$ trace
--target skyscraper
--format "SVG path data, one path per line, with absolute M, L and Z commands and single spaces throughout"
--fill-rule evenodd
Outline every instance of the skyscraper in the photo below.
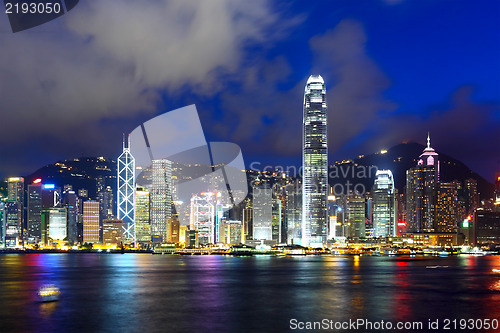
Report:
M 136 227 L 136 238 L 137 242 L 143 243 L 147 243 L 151 241 L 150 215 L 150 194 L 148 190 L 143 188 L 138 187 L 136 193 L 135 217 Z
M 364 238 L 366 234 L 365 232 L 366 212 L 366 205 L 365 198 L 360 195 L 350 194 L 348 197 L 348 211 L 349 237 L 354 238 Z
M 479 206 L 479 195 L 477 187 L 477 180 L 472 178 L 471 178 L 464 180 L 464 188 L 466 189 L 468 196 L 468 215 L 474 215 L 475 210 L 480 207 Z
M 327 237 L 327 205 L 328 183 L 328 156 L 327 133 L 327 112 L 326 89 L 323 78 L 319 75 L 311 75 L 306 83 L 303 107 L 303 176 L 302 245 L 315 247 L 324 245 Z
M 437 222 L 436 231 L 441 232 L 456 232 L 458 227 L 458 222 L 459 222 L 457 214 L 458 212 L 458 203 L 457 184 L 452 182 L 453 183 L 440 183 L 439 188 L 438 195 Z
M 20 177 L 12 177 L 8 179 L 8 201 L 17 202 L 18 206 L 19 214 L 19 228 L 18 232 L 21 242 L 23 235 L 23 229 L 27 229 L 24 218 L 24 178 Z
M 117 201 L 118 205 L 117 208 L 118 219 L 122 220 L 123 224 L 123 238 L 125 242 L 132 242 L 135 244 L 136 240 L 135 219 L 135 160 L 130 151 L 130 136 L 128 136 L 128 143 L 126 146 L 125 139 L 123 143 L 123 151 L 118 160 L 118 175 L 117 179 L 118 183 Z
M 28 229 L 29 239 L 34 243 L 38 243 L 41 239 L 42 236 L 41 231 L 41 222 L 42 200 L 42 187 L 41 180 L 35 184 L 28 185 L 28 202 L 27 206 L 28 210 Z
M 152 188 L 150 194 L 150 212 L 151 234 L 154 239 L 160 239 L 163 241 L 167 241 L 167 220 L 172 217 L 172 162 L 166 159 L 152 160 Z
M 438 155 L 430 145 L 430 138 L 428 135 L 427 142 L 427 146 L 419 158 L 417 166 L 408 170 L 406 175 L 407 201 L 406 210 L 407 208 L 407 231 L 414 232 L 431 232 L 435 231 L 436 220 L 437 216 L 437 191 L 439 183 L 439 164 Z
M 215 213 L 213 193 L 209 193 L 201 193 L 201 195 L 196 195 L 191 198 L 190 229 L 192 230 L 197 230 L 200 244 L 215 244 Z
M 287 227 L 287 244 L 300 244 L 301 235 L 302 229 L 302 185 L 298 179 L 294 183 L 286 185 L 284 189 L 285 193 L 285 216 Z
M 272 233 L 272 190 L 269 185 L 265 183 L 256 184 L 253 189 L 253 239 L 258 240 L 273 240 Z
M 100 243 L 99 220 L 99 201 L 84 201 L 83 204 L 83 243 Z
M 396 236 L 396 222 L 394 178 L 392 172 L 389 170 L 377 170 L 373 190 L 373 220 L 374 236 L 379 237 Z
M 3 215 L 2 230 L 2 241 L 5 247 L 12 248 L 17 247 L 21 245 L 21 217 L 20 204 L 16 201 L 8 201 L 4 203 L 2 217 Z

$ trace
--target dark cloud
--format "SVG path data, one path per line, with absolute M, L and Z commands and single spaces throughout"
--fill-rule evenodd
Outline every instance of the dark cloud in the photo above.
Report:
M 2 146 L 1 153 L 11 156 L 10 164 L 20 166 L 18 172 L 25 173 L 32 167 L 20 162 L 26 159 L 19 154 L 31 154 L 32 160 L 47 161 L 42 156 L 49 155 L 53 149 L 59 149 L 61 156 L 67 151 L 84 147 L 98 148 L 94 152 L 109 151 L 110 132 L 116 135 L 116 128 L 108 119 L 131 119 L 144 114 L 154 115 L 164 108 L 162 94 L 173 95 L 187 87 L 199 95 L 212 96 L 225 87 L 220 77 L 238 72 L 246 48 L 256 44 L 265 45 L 281 34 L 293 22 L 280 17 L 279 12 L 273 11 L 268 1 L 236 2 L 228 0 L 200 1 L 191 0 L 167 1 L 94 1 L 84 2 L 62 18 L 31 30 L 16 34 L 11 34 L 6 17 L 0 24 L 2 51 L 0 55 L 0 92 L 0 107 L 3 127 L 0 133 L 0 142 L 13 143 Z M 41 151 L 33 148 L 32 141 L 42 137 L 44 144 L 40 146 Z M 10 149 L 14 144 L 19 150 Z

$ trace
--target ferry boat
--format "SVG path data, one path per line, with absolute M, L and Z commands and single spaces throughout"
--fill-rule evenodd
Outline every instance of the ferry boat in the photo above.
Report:
M 42 302 L 47 302 L 58 301 L 61 293 L 59 289 L 56 286 L 52 285 L 45 285 L 41 287 L 40 288 L 38 292 L 39 300 Z

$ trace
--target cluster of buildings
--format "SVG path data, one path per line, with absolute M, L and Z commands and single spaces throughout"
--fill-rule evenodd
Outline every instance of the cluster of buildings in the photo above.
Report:
M 0 204 L 0 245 L 5 248 L 34 247 L 96 246 L 147 248 L 162 244 L 191 247 L 245 244 L 251 245 L 264 244 L 268 245 L 293 244 L 309 247 L 325 247 L 335 243 L 364 242 L 397 242 L 408 246 L 429 245 L 475 245 L 500 244 L 500 173 L 496 179 L 495 198 L 490 202 L 480 202 L 476 180 L 440 182 L 440 157 L 431 146 L 429 135 L 426 146 L 415 166 L 407 170 L 405 191 L 400 194 L 396 188 L 393 173 L 389 170 L 376 170 L 371 189 L 361 192 L 351 189 L 338 195 L 329 184 L 327 107 L 325 83 L 320 75 L 312 75 L 305 86 L 303 109 L 303 155 L 302 176 L 289 175 L 282 170 L 266 171 L 247 171 L 249 183 L 249 195 L 241 202 L 230 202 L 208 184 L 205 192 L 192 193 L 186 210 L 178 210 L 176 203 L 176 188 L 172 180 L 174 163 L 166 159 L 153 160 L 146 184 L 137 185 L 138 172 L 130 147 L 124 140 L 123 151 L 117 161 L 116 192 L 102 179 L 97 179 L 95 196 L 90 199 L 88 189 L 74 190 L 70 184 L 60 187 L 39 178 L 27 185 L 22 177 L 8 178 L 8 196 Z

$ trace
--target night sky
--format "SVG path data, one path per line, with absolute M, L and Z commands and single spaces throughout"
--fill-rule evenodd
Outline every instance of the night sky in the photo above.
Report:
M 309 74 L 321 74 L 326 81 L 329 111 L 329 153 L 331 162 L 381 150 L 405 141 L 425 142 L 429 130 L 433 148 L 460 160 L 491 182 L 500 164 L 500 0 L 441 0 L 298 1 L 294 2 L 257 0 L 163 1 L 87 0 L 60 18 L 34 29 L 12 34 L 6 14 L 0 14 L 0 177 L 28 174 L 48 163 L 84 155 L 117 157 L 121 149 L 122 133 L 131 131 L 142 122 L 162 113 L 196 103 L 208 141 L 231 141 L 241 146 L 247 166 L 253 161 L 274 165 L 297 165 L 301 163 L 302 107 L 304 85 Z

